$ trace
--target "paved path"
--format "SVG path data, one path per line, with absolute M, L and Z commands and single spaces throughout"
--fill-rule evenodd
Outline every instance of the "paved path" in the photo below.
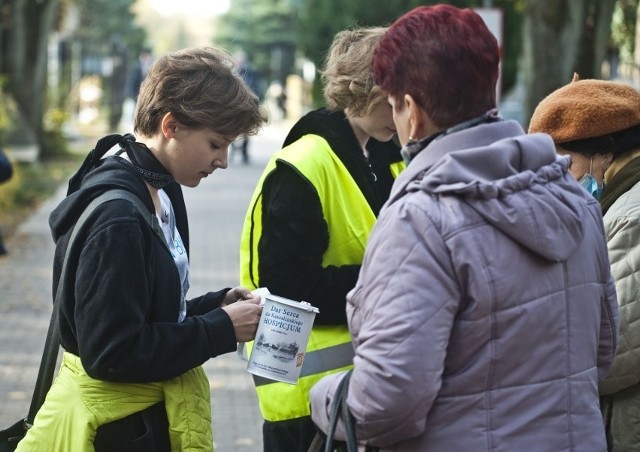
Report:
M 51 290 L 53 245 L 48 226 L 48 215 L 64 195 L 66 187 L 60 187 L 57 193 L 20 226 L 15 235 L 6 242 L 10 254 L 0 259 L 0 428 L 4 428 L 26 414 L 37 373 L 51 310 Z M 185 196 L 190 215 L 192 296 L 208 291 L 238 284 L 238 247 L 244 215 L 257 180 L 270 155 L 276 150 L 284 139 L 287 126 L 282 124 L 266 127 L 260 135 L 251 139 L 249 151 L 251 163 L 243 166 L 240 155 L 233 155 L 228 170 L 218 170 L 195 189 L 185 189 Z M 256 452 L 262 450 L 261 437 L 262 420 L 251 378 L 234 352 L 208 361 L 204 366 L 209 377 L 212 394 L 213 428 L 216 450 L 222 452 Z

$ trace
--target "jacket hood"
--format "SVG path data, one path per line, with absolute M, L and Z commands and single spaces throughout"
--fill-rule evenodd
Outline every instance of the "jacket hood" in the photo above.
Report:
M 582 239 L 582 219 L 587 213 L 585 198 L 589 201 L 588 194 L 579 186 L 568 172 L 569 157 L 557 157 L 552 139 L 546 134 L 526 135 L 516 121 L 502 121 L 495 123 L 481 125 L 435 139 L 418 154 L 398 179 L 389 202 L 393 202 L 406 193 L 420 190 L 438 196 L 455 196 L 461 198 L 487 222 L 535 254 L 556 262 L 566 260 L 575 250 Z
M 98 165 L 84 176 L 79 189 L 67 195 L 52 212 L 49 218 L 49 223 L 53 238 L 55 242 L 73 226 L 88 204 L 96 197 L 108 190 L 118 188 L 127 190 L 135 194 L 152 210 L 153 204 L 143 179 L 129 161 L 117 156 L 110 156 L 99 161 Z

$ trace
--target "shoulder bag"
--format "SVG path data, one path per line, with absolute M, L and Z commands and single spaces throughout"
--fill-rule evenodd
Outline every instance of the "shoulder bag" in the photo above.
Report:
M 39 370 L 29 410 L 27 416 L 6 429 L 0 431 L 0 452 L 14 451 L 21 440 L 32 425 L 36 415 L 43 403 L 52 384 L 54 371 L 57 365 L 57 359 L 60 346 L 60 338 L 58 318 L 59 306 L 68 258 L 77 234 L 83 224 L 92 212 L 102 203 L 117 199 L 125 199 L 131 202 L 138 208 L 145 219 L 165 243 L 164 236 L 154 212 L 150 211 L 138 197 L 132 193 L 123 189 L 114 189 L 106 192 L 91 201 L 76 223 L 70 237 L 66 250 L 55 298 L 51 317 Z
M 345 375 L 339 384 L 334 397 L 331 409 L 328 428 L 326 436 L 320 432 L 317 433 L 308 451 L 309 452 L 358 452 L 358 446 L 355 428 L 355 420 L 349 410 L 347 403 L 347 399 L 349 383 L 352 372 L 351 368 Z M 346 441 L 339 441 L 334 439 L 335 431 L 340 417 L 343 418 L 347 438 Z M 370 446 L 365 446 L 365 452 L 376 452 L 380 449 Z

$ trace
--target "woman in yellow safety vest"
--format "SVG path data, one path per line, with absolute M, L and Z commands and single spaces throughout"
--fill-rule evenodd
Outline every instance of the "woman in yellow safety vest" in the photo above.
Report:
M 341 31 L 334 39 L 322 72 L 325 99 L 328 107 L 312 111 L 300 119 L 289 132 L 282 149 L 272 156 L 258 184 L 246 216 L 241 245 L 241 280 L 248 287 L 267 287 L 272 293 L 311 304 L 319 309 L 307 348 L 298 384 L 292 385 L 254 377 L 263 418 L 264 451 L 307 451 L 316 431 L 310 418 L 308 394 L 312 385 L 323 376 L 352 366 L 353 350 L 345 316 L 345 298 L 348 291 L 355 285 L 367 240 L 380 209 L 388 197 L 395 178 L 404 167 L 399 147 L 392 139 L 396 133 L 390 106 L 371 80 L 370 67 L 373 49 L 384 32 L 384 27 Z

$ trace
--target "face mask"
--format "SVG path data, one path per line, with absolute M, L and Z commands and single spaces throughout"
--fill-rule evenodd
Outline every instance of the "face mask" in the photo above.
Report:
M 599 185 L 597 181 L 591 174 L 587 173 L 578 181 L 583 188 L 596 199 L 600 199 L 601 195 L 603 191 L 604 187 L 603 185 Z

